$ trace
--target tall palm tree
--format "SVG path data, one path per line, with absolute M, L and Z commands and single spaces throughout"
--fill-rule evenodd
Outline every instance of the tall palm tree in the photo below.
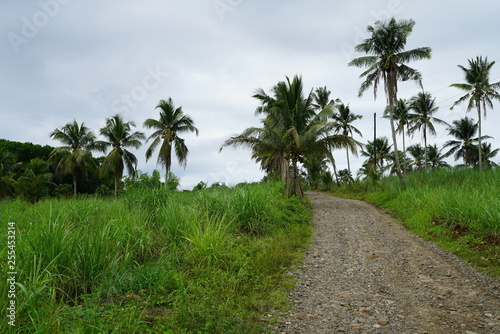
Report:
M 112 149 L 104 159 L 101 166 L 101 174 L 112 175 L 114 182 L 114 194 L 117 198 L 118 190 L 118 185 L 123 176 L 123 172 L 126 167 L 129 176 L 133 178 L 137 165 L 137 159 L 134 154 L 126 149 L 132 147 L 138 149 L 142 144 L 141 140 L 145 140 L 145 135 L 141 132 L 137 131 L 133 132 L 132 127 L 136 127 L 133 121 L 125 122 L 121 116 L 118 114 L 106 119 L 106 125 L 100 129 L 100 134 L 107 139 L 104 141 L 97 141 L 94 146 L 99 150 L 103 152 Z
M 396 128 L 396 133 L 402 134 L 403 144 L 403 152 L 407 153 L 406 152 L 406 146 L 405 137 L 407 134 L 407 129 L 409 122 L 409 114 L 410 106 L 409 102 L 405 99 L 398 99 L 397 104 L 393 110 L 393 120 L 397 121 Z M 384 112 L 384 118 L 390 118 L 390 109 L 386 108 Z
M 95 140 L 95 136 L 91 130 L 85 126 L 83 122 L 79 125 L 75 119 L 72 123 L 68 123 L 60 129 L 56 129 L 50 134 L 50 138 L 60 141 L 64 146 L 56 148 L 49 154 L 49 164 L 58 161 L 55 171 L 57 175 L 72 173 L 74 197 L 77 195 L 77 181 L 78 172 L 80 172 L 84 180 L 88 177 L 87 169 L 87 165 L 95 165 L 90 150 L 93 149 L 93 144 Z
M 481 111 L 483 111 L 486 118 L 486 108 L 488 107 L 493 108 L 493 100 L 500 100 L 500 95 L 496 90 L 500 88 L 500 82 L 490 83 L 489 81 L 491 68 L 495 63 L 495 61 L 489 62 L 487 58 L 479 56 L 474 59 L 468 59 L 469 69 L 459 64 L 458 66 L 464 73 L 465 79 L 465 83 L 456 83 L 451 85 L 451 87 L 455 87 L 467 93 L 454 103 L 451 109 L 462 102 L 468 101 L 467 111 L 469 111 L 476 107 L 478 114 L 478 128 L 479 132 L 478 141 L 479 170 L 482 170 L 481 143 L 482 120 Z
M 405 51 L 404 49 L 409 35 L 412 31 L 415 24 L 414 20 L 403 20 L 397 21 L 394 17 L 387 21 L 377 21 L 374 26 L 368 25 L 367 30 L 370 36 L 354 48 L 359 52 L 363 52 L 369 55 L 353 59 L 348 66 L 365 67 L 369 68 L 359 76 L 366 78 L 359 90 L 359 97 L 372 86 L 374 87 L 374 95 L 375 99 L 379 81 L 383 79 L 389 110 L 391 130 L 394 152 L 398 152 L 395 127 L 394 122 L 393 110 L 397 104 L 397 85 L 398 81 L 412 80 L 417 82 L 421 85 L 421 73 L 405 64 L 412 61 L 431 58 L 431 48 L 427 47 L 423 47 Z M 394 153 L 397 174 L 402 184 L 404 184 L 403 177 L 399 160 L 399 154 Z
M 454 154 L 455 161 L 456 160 L 463 158 L 465 165 L 472 166 L 474 165 L 474 152 L 480 139 L 476 137 L 478 130 L 478 124 L 471 118 L 466 117 L 459 120 L 455 120 L 448 128 L 448 134 L 456 139 L 447 141 L 444 145 L 445 148 L 449 147 L 450 148 L 446 154 L 449 155 Z M 492 138 L 487 136 L 483 136 L 482 139 Z
M 428 163 L 432 169 L 441 168 L 448 168 L 451 166 L 444 160 L 447 156 L 447 154 L 443 153 L 442 154 L 442 149 L 439 149 L 436 144 L 429 146 L 427 152 L 427 159 Z
M 304 96 L 302 78 L 296 75 L 291 81 L 287 76 L 285 81 L 280 82 L 273 87 L 273 96 L 266 94 L 264 90 L 258 89 L 254 97 L 260 101 L 261 105 L 255 111 L 266 116 L 263 122 L 263 128 L 252 128 L 245 130 L 242 134 L 226 140 L 222 147 L 229 146 L 244 146 L 252 149 L 254 155 L 270 157 L 290 167 L 286 174 L 285 178 L 288 194 L 303 197 L 303 191 L 299 176 L 299 164 L 303 164 L 306 158 L 316 157 L 327 157 L 332 149 L 348 146 L 354 151 L 356 150 L 356 142 L 343 136 L 332 135 L 334 123 L 325 121 L 332 112 L 330 105 L 316 114 L 315 110 L 313 93 Z
M 409 114 L 410 123 L 408 131 L 411 135 L 418 130 L 422 132 L 424 143 L 424 157 L 425 161 L 424 166 L 425 170 L 427 167 L 427 133 L 434 135 L 436 135 L 436 131 L 434 123 L 448 125 L 446 122 L 433 116 L 439 109 L 435 102 L 435 98 L 433 99 L 429 93 L 420 92 L 414 97 L 410 99 L 410 108 L 413 112 Z
M 335 131 L 347 137 L 353 137 L 353 131 L 362 137 L 362 133 L 355 127 L 351 123 L 357 120 L 362 118 L 362 115 L 359 115 L 352 113 L 348 105 L 342 103 L 335 106 L 338 112 L 333 114 L 332 118 L 335 123 Z M 347 169 L 349 173 L 351 173 L 349 155 L 349 151 L 350 150 L 346 149 L 348 169 Z
M 148 119 L 143 123 L 146 128 L 155 130 L 148 138 L 146 142 L 152 139 L 153 140 L 146 152 L 146 161 L 150 159 L 156 148 L 161 144 L 158 155 L 157 164 L 161 165 L 165 168 L 166 174 L 166 181 L 171 168 L 172 157 L 171 156 L 173 146 L 177 158 L 180 164 L 185 168 L 187 163 L 187 156 L 189 151 L 184 140 L 178 135 L 187 132 L 195 132 L 197 136 L 199 132 L 190 116 L 184 114 L 181 107 L 176 108 L 172 99 L 170 98 L 166 101 L 161 99 L 155 109 L 160 109 L 160 116 L 158 120 L 154 119 Z

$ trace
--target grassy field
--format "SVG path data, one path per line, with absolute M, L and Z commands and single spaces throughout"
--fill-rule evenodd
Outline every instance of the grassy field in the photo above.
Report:
M 1 283 L 0 300 L 2 311 L 0 333 L 263 333 L 265 325 L 277 319 L 266 315 L 287 306 L 286 297 L 293 283 L 286 273 L 291 265 L 300 259 L 300 252 L 308 243 L 312 229 L 310 208 L 296 198 L 285 198 L 280 184 L 256 184 L 227 189 L 209 189 L 191 192 L 171 192 L 161 189 L 136 190 L 116 200 L 91 197 L 59 200 L 49 199 L 32 205 L 18 200 L 0 202 L 0 222 L 4 236 L 0 244 L 1 281 L 6 282 L 8 272 L 13 271 L 6 267 L 9 251 L 15 251 L 16 286 Z M 8 326 L 7 305 L 15 299 L 16 327 Z M 15 249 L 6 242 L 9 226 L 15 233 Z M 10 296 L 14 288 L 15 297 Z
M 397 178 L 385 178 L 376 186 L 367 182 L 338 189 L 335 194 L 341 196 L 362 199 L 381 207 L 403 222 L 405 226 L 422 236 L 437 243 L 442 247 L 455 253 L 487 273 L 500 276 L 500 169 L 491 170 L 482 173 L 469 169 L 458 169 L 454 170 L 441 170 L 408 174 L 405 179 L 407 185 L 406 190 L 402 188 Z

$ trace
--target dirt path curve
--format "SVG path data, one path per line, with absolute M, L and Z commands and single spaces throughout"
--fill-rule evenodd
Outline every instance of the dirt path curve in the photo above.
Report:
M 320 193 L 307 193 L 313 205 L 313 220 L 316 227 L 313 241 L 297 276 L 298 282 L 297 288 L 291 297 L 295 304 L 294 309 L 276 329 L 276 333 L 420 333 L 439 334 L 462 333 L 467 334 L 500 333 L 500 280 L 483 276 L 450 253 L 441 250 L 436 246 L 409 232 L 395 220 L 375 207 L 360 201 L 342 199 Z

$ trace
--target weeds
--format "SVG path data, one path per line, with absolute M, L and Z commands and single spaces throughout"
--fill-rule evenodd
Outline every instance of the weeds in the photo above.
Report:
M 407 175 L 406 180 L 407 188 L 403 190 L 395 178 L 386 178 L 381 181 L 382 191 L 366 190 L 363 185 L 357 185 L 353 188 L 341 190 L 335 194 L 346 196 L 353 194 L 357 198 L 361 198 L 384 208 L 401 220 L 405 225 L 417 233 L 436 242 L 445 248 L 451 250 L 478 267 L 488 273 L 500 275 L 500 169 L 494 169 L 480 173 L 471 169 L 457 169 L 451 170 L 446 169 L 429 172 L 420 172 Z
M 263 313 L 286 305 L 287 283 L 286 269 L 301 256 L 298 251 L 306 245 L 311 233 L 311 213 L 300 200 L 284 198 L 281 184 L 257 184 L 228 189 L 206 189 L 190 193 L 173 192 L 165 189 L 134 190 L 116 200 L 91 197 L 65 200 L 49 199 L 31 205 L 21 201 L 0 202 L 0 225 L 5 231 L 8 221 L 15 221 L 17 229 L 17 265 L 19 288 L 16 328 L 9 328 L 5 322 L 0 323 L 0 332 L 77 333 L 125 332 L 206 333 L 262 333 L 265 325 L 260 320 Z M 2 284 L 0 300 L 4 315 L 8 301 L 6 287 Z M 0 244 L 0 263 L 5 263 L 7 248 L 3 239 Z M 0 279 L 5 280 L 6 269 L 2 265 Z

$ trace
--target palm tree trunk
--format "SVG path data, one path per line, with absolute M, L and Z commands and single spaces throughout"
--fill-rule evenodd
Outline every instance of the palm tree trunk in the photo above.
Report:
M 346 149 L 347 159 L 348 169 L 349 175 L 351 171 L 350 168 L 350 167 L 349 152 L 347 147 Z
M 424 171 L 427 172 L 428 157 L 427 148 L 427 140 L 426 131 L 426 127 L 424 124 Z
M 404 160 L 403 164 L 404 164 L 402 173 L 403 173 L 404 176 L 406 173 L 406 152 L 405 139 L 405 135 L 404 124 L 403 127 L 403 137 L 402 135 L 403 143 L 403 151 L 404 155 L 403 156 L 405 160 Z
M 401 184 L 405 187 L 405 184 L 401 170 L 397 146 L 397 141 L 395 128 L 394 124 L 393 109 L 397 102 L 397 92 L 396 94 L 397 86 L 396 69 L 392 69 L 388 74 L 389 83 L 387 83 L 388 93 L 389 108 L 390 114 L 390 118 L 391 132 L 393 141 L 394 153 L 396 172 Z
M 333 168 L 335 179 L 337 186 L 340 186 L 340 183 L 338 177 L 336 165 L 335 160 L 333 157 L 333 155 L 330 150 L 329 154 L 329 158 Z
M 283 156 L 281 159 L 281 181 L 285 184 L 286 184 L 289 171 L 289 167 L 288 160 Z
M 302 189 L 299 176 L 298 173 L 297 163 L 297 159 L 293 158 L 292 159 L 292 174 L 293 172 L 292 179 L 291 190 L 292 190 L 291 194 L 296 196 L 302 199 L 304 195 Z
M 477 102 L 478 110 L 478 128 L 479 132 L 478 145 L 478 150 L 479 164 L 478 162 L 479 171 L 482 171 L 482 161 L 481 138 L 481 115 L 481 107 L 480 102 Z
M 77 195 L 77 178 L 76 171 L 73 171 L 72 175 L 73 177 L 73 182 L 74 194 L 75 198 Z

